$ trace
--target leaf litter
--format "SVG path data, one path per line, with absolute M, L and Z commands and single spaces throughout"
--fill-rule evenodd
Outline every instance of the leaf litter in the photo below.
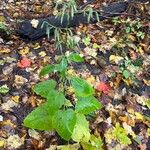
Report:
M 139 149 L 146 150 L 150 149 L 150 118 L 150 101 L 149 97 L 150 85 L 150 75 L 149 71 L 150 67 L 150 59 L 149 54 L 150 50 L 149 43 L 149 24 L 146 18 L 149 14 L 148 10 L 149 4 L 143 4 L 137 3 L 134 7 L 138 10 L 137 15 L 141 16 L 145 15 L 145 19 L 129 19 L 125 16 L 108 20 L 92 25 L 80 26 L 75 29 L 76 38 L 84 44 L 83 48 L 81 47 L 80 55 L 84 57 L 86 62 L 76 66 L 74 65 L 67 71 L 71 74 L 77 74 L 81 76 L 96 89 L 96 96 L 103 105 L 104 106 L 101 110 L 97 111 L 94 120 L 90 120 L 90 125 L 95 136 L 101 136 L 104 143 L 103 149 L 114 150 L 132 149 L 137 150 Z M 50 77 L 54 78 L 56 77 L 50 76 L 39 78 L 39 73 L 42 67 L 49 63 L 53 63 L 57 61 L 56 57 L 61 54 L 55 50 L 53 40 L 49 41 L 44 38 L 35 43 L 29 42 L 27 43 L 12 34 L 10 40 L 7 36 L 7 40 L 0 38 L 1 45 L 0 48 L 0 68 L 1 72 L 0 77 L 0 113 L 0 123 L 1 127 L 0 138 L 0 148 L 8 150 L 36 149 L 40 150 L 51 149 L 79 149 L 80 145 L 69 142 L 69 144 L 58 136 L 57 134 L 44 131 L 37 131 L 25 128 L 22 124 L 23 120 L 29 113 L 35 107 L 42 104 L 45 101 L 40 97 L 32 93 L 32 89 L 35 84 Z M 20 18 L 32 19 L 32 25 L 36 28 L 38 24 L 37 20 L 35 18 L 48 15 L 52 5 L 52 1 L 48 0 L 46 1 L 47 5 L 42 5 L 42 1 L 28 2 L 30 1 L 4 1 L 0 2 L 0 9 L 3 11 L 0 14 L 0 22 L 5 22 L 11 29 L 15 23 L 12 20 Z M 87 132 L 84 133 L 85 129 L 80 128 L 80 123 L 76 130 L 82 130 L 81 135 L 76 136 L 76 138 L 83 137 Z M 68 93 L 72 96 L 72 89 L 68 89 Z M 29 16 L 29 9 L 33 12 Z M 93 144 L 99 143 L 93 140 Z M 86 149 L 87 145 L 81 145 Z M 9 19 L 11 15 L 13 19 Z

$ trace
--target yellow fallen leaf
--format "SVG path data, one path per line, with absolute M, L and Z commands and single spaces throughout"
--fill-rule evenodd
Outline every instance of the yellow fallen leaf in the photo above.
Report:
M 10 121 L 12 120 L 5 120 L 7 121 L 3 121 L 2 124 L 2 125 L 6 125 L 14 128 L 17 126 Z
M 123 57 L 114 55 L 111 55 L 109 58 L 109 60 L 110 62 L 118 64 L 120 61 L 124 59 Z
M 138 47 L 140 48 L 137 48 L 136 52 L 140 52 L 140 53 L 143 57 L 144 53 L 144 49 L 143 51 L 142 47 Z
M 28 54 L 29 52 L 29 47 L 25 46 L 27 47 L 25 47 L 19 51 L 19 54 L 24 55 Z
M 91 76 L 86 79 L 87 82 L 92 85 L 95 85 L 96 82 L 95 77 L 91 75 Z
M 10 53 L 12 51 L 10 49 L 6 48 L 0 48 L 0 54 L 6 53 Z
M 11 98 L 14 102 L 19 103 L 19 96 L 12 96 Z
M 130 108 L 126 111 L 128 111 L 128 113 L 132 114 L 133 116 L 135 111 L 131 108 Z
M 4 147 L 5 141 L 0 140 L 0 147 Z
M 134 41 L 136 41 L 136 37 L 130 34 L 127 36 L 129 40 Z
M 146 133 L 148 137 L 149 136 L 150 138 L 150 128 L 148 128 Z
M 5 20 L 6 20 L 4 16 L 0 16 L 0 22 L 5 22 Z
M 33 45 L 33 47 L 35 50 L 40 48 L 41 46 L 40 47 L 39 43 L 35 43 L 35 45 Z
M 67 90 L 67 92 L 70 96 L 74 91 L 74 89 L 72 87 L 68 87 Z
M 124 122 L 127 122 L 128 118 L 127 116 L 120 116 L 119 119 L 120 120 Z
M 150 86 L 150 80 L 147 80 L 143 79 L 144 83 L 148 86 Z
M 39 54 L 39 56 L 43 57 L 47 55 L 46 54 L 44 51 L 41 51 Z
M 135 112 L 136 119 L 138 120 L 142 120 L 142 122 L 144 118 L 140 113 L 136 112 Z
M 124 78 L 121 79 L 129 86 L 133 84 L 133 82 L 130 78 L 126 79 L 122 79 Z
M 76 74 L 74 69 L 70 69 L 66 72 L 70 75 L 75 75 Z

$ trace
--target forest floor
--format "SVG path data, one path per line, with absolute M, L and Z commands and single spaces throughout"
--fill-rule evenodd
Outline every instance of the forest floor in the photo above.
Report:
M 117 18 L 108 19 L 95 24 L 81 25 L 74 29 L 74 36 L 80 40 L 80 54 L 86 59 L 85 63 L 79 63 L 69 67 L 69 71 L 79 75 L 95 88 L 96 92 L 96 96 L 103 105 L 103 108 L 97 111 L 95 116 L 90 123 L 91 132 L 96 135 L 100 135 L 104 144 L 103 149 L 110 150 L 146 150 L 150 149 L 150 54 L 150 21 L 150 8 L 149 3 L 139 3 L 134 4 L 135 11 L 134 16 L 126 15 L 122 15 Z M 57 133 L 53 132 L 33 130 L 23 126 L 23 120 L 33 109 L 41 104 L 44 100 L 32 91 L 32 87 L 37 83 L 50 78 L 52 76 L 39 77 L 39 72 L 45 65 L 55 63 L 60 55 L 63 55 L 55 49 L 54 39 L 49 40 L 45 37 L 36 41 L 29 42 L 23 40 L 12 32 L 8 38 L 0 35 L 0 110 L 0 149 L 5 150 L 51 150 L 56 149 L 57 145 L 63 145 L 68 143 L 61 139 Z M 16 20 L 31 19 L 47 16 L 52 10 L 52 4 L 51 0 L 22 1 L 8 0 L 0 0 L 0 22 L 3 22 L 9 29 L 13 31 L 16 26 Z M 125 145 L 119 141 L 115 140 L 112 131 L 118 122 L 126 132 L 126 136 L 131 140 L 131 144 Z M 113 1 L 101 0 L 93 5 L 96 8 L 106 3 Z

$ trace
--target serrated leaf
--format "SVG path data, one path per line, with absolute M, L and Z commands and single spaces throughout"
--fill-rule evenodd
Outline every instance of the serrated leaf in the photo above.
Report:
M 90 138 L 89 123 L 86 119 L 86 117 L 82 114 L 78 114 L 77 112 L 76 116 L 77 120 L 76 119 L 76 124 L 72 135 L 72 139 L 77 142 L 81 142 L 80 141 L 84 142 L 88 142 Z
M 48 93 L 47 98 L 47 100 L 48 104 L 54 108 L 58 109 L 62 107 L 62 106 L 65 102 L 66 99 L 65 98 L 63 94 L 55 90 L 52 90 L 52 91 Z
M 43 130 L 49 130 L 53 129 L 52 119 L 54 114 L 57 110 L 55 110 L 49 107 L 48 103 L 46 103 L 38 107 L 34 110 L 25 118 L 23 122 L 24 124 L 24 126 L 34 129 Z
M 55 65 L 48 65 L 43 68 L 42 69 L 40 73 L 40 76 L 43 76 L 47 74 L 51 73 L 55 71 Z
M 84 114 L 88 114 L 93 112 L 101 108 L 102 108 L 102 104 L 99 102 L 98 101 L 94 96 L 90 96 L 88 97 L 82 98 L 78 98 L 78 100 L 75 108 L 77 112 Z
M 61 137 L 66 140 L 69 140 L 70 139 L 73 132 L 74 127 L 76 123 L 76 116 L 74 111 L 70 109 L 66 110 L 63 110 L 65 111 L 60 110 L 55 114 L 53 122 L 54 122 L 54 126 L 56 130 Z
M 76 95 L 76 96 L 81 97 L 87 97 L 93 95 L 95 91 L 94 90 L 91 85 L 90 85 L 84 80 L 78 77 L 75 77 L 71 79 L 71 83 Z
M 80 55 L 76 53 L 73 53 L 69 55 L 68 60 L 70 61 L 79 62 L 83 62 L 84 60 Z
M 34 86 L 33 91 L 37 94 L 45 98 L 47 97 L 48 93 L 56 87 L 56 81 L 52 80 L 46 80 L 48 81 L 44 81 L 39 83 Z

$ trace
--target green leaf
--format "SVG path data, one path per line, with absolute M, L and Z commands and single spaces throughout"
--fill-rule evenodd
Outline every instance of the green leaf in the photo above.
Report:
M 95 91 L 94 90 L 91 85 L 90 85 L 84 80 L 78 77 L 74 77 L 71 79 L 71 83 L 76 95 L 76 96 L 81 97 L 87 97 L 93 95 Z
M 93 135 L 91 135 L 90 141 L 88 143 L 82 142 L 81 143 L 82 146 L 84 150 L 102 150 L 103 143 L 101 138 L 99 137 L 97 137 Z
M 59 65 L 58 63 L 55 67 L 56 71 L 57 71 L 61 72 L 66 70 L 68 66 L 67 59 L 65 58 L 63 58 L 60 63 Z
M 48 81 L 44 81 L 39 83 L 34 86 L 33 91 L 37 94 L 45 98 L 47 97 L 48 93 L 56 87 L 56 81 L 52 80 L 46 80 Z
M 55 65 L 49 65 L 45 66 L 42 70 L 41 69 L 40 76 L 43 76 L 47 74 L 51 73 L 55 71 Z
M 101 48 L 99 47 L 101 46 L 96 43 L 94 43 L 93 46 L 94 50 L 95 49 Z
M 150 109 L 150 100 L 149 98 L 146 102 L 147 107 Z
M 24 124 L 24 126 L 34 129 L 43 130 L 52 130 L 53 128 L 53 123 L 52 125 L 53 121 L 52 123 L 53 119 L 52 121 L 53 116 L 56 111 L 57 110 L 51 110 L 53 109 L 49 107 L 48 104 L 49 103 L 46 103 L 38 107 L 34 110 L 25 118 L 23 122 Z
M 85 37 L 83 40 L 82 38 L 82 42 L 87 46 L 91 44 L 90 43 L 91 40 L 89 36 Z
M 119 123 L 116 123 L 115 127 L 112 132 L 112 133 L 121 144 L 128 145 L 132 143 L 130 139 L 131 138 L 128 138 L 127 134 L 124 128 L 121 127 Z
M 66 100 L 63 94 L 55 90 L 52 90 L 52 91 L 48 93 L 47 97 L 47 101 L 49 105 L 56 109 L 58 109 L 62 107 L 62 104 L 63 106 Z
M 3 85 L 1 86 L 0 87 L 0 92 L 1 94 L 5 94 L 9 92 L 9 87 L 8 89 L 7 85 Z
M 72 135 L 72 139 L 77 142 L 81 142 L 80 141 L 84 142 L 88 142 L 90 138 L 90 137 L 89 122 L 87 121 L 85 116 L 83 114 L 79 114 L 77 113 L 76 115 L 77 119 L 75 127 Z
M 79 54 L 75 53 L 71 53 L 68 58 L 69 61 L 79 62 L 83 62 L 84 60 Z
M 130 72 L 126 70 L 123 71 L 123 75 L 127 80 L 130 76 Z
M 74 127 L 76 123 L 76 116 L 74 111 L 70 109 L 66 110 L 63 110 L 65 111 L 60 110 L 55 114 L 53 122 L 54 122 L 54 126 L 56 130 L 61 137 L 66 140 L 69 140 L 70 139 L 73 132 Z
M 130 33 L 131 32 L 131 28 L 130 27 L 126 27 L 125 31 L 126 29 L 126 33 Z
M 102 104 L 93 96 L 89 96 L 89 97 L 82 98 L 78 98 L 77 104 L 76 104 L 75 108 L 77 112 L 84 114 L 88 114 L 93 112 L 101 108 L 102 108 Z

